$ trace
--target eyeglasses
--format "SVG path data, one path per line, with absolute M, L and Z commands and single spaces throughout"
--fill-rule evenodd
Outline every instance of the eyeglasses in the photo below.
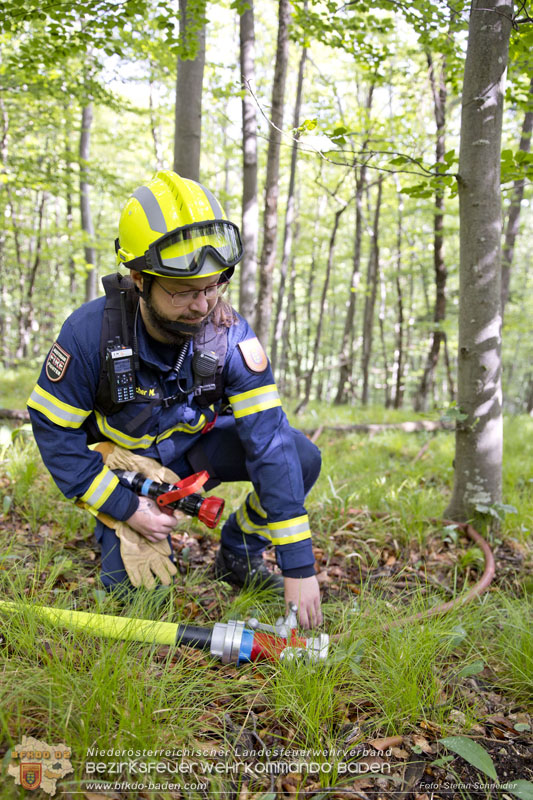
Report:
M 198 299 L 199 295 L 203 293 L 207 300 L 214 300 L 225 292 L 228 284 L 228 281 L 211 285 L 199 290 L 195 290 L 172 292 L 167 289 L 157 281 L 154 281 L 166 294 L 170 296 L 173 307 L 180 307 L 185 306 Z

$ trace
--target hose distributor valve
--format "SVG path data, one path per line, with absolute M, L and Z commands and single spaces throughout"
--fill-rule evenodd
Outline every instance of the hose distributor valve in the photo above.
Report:
M 287 616 L 278 618 L 274 626 L 263 624 L 253 617 L 246 622 L 232 619 L 226 623 L 216 623 L 213 628 L 209 651 L 225 664 L 233 663 L 238 664 L 263 660 L 275 661 L 296 658 L 316 662 L 326 659 L 329 645 L 329 635 L 323 634 L 309 638 L 297 636 L 296 604 L 291 603 Z

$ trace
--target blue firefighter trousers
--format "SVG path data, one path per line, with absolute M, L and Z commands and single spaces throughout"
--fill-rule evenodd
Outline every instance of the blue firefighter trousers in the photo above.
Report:
M 201 469 L 208 469 L 211 481 L 204 488 L 210 489 L 222 482 L 249 481 L 245 463 L 245 452 L 237 433 L 234 418 L 230 416 L 218 417 L 215 427 L 207 434 L 201 437 L 190 450 L 177 460 L 167 465 L 183 479 Z M 101 547 L 101 580 L 107 590 L 132 587 L 124 567 L 120 553 L 120 543 L 114 531 L 97 520 L 95 535 Z M 257 533 L 244 532 L 239 525 L 236 513 L 232 513 L 221 530 L 221 542 L 224 547 L 244 555 L 257 555 L 262 553 L 269 543 L 268 539 Z M 291 427 L 292 435 L 300 461 L 305 494 L 308 494 L 318 477 L 321 465 L 320 451 L 303 433 Z M 259 527 L 266 522 L 246 499 L 247 519 Z

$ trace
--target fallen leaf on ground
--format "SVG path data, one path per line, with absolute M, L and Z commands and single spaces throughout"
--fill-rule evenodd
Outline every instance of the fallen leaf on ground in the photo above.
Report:
M 403 736 L 392 736 L 385 738 L 380 738 L 369 740 L 369 744 L 376 749 L 382 751 L 386 750 L 391 747 L 397 747 L 403 743 Z
M 420 735 L 413 735 L 413 743 L 420 748 L 423 752 L 428 753 L 432 753 L 434 752 L 430 744 L 426 738 Z

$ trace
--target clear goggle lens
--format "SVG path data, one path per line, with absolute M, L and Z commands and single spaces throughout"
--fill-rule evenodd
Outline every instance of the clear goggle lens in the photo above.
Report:
M 155 250 L 159 267 L 163 267 L 169 271 L 169 275 L 194 275 L 201 271 L 206 255 L 210 253 L 223 266 L 233 266 L 242 258 L 243 250 L 238 228 L 227 220 L 217 220 L 203 223 L 199 223 L 181 228 L 166 234 L 150 246 L 150 250 Z

